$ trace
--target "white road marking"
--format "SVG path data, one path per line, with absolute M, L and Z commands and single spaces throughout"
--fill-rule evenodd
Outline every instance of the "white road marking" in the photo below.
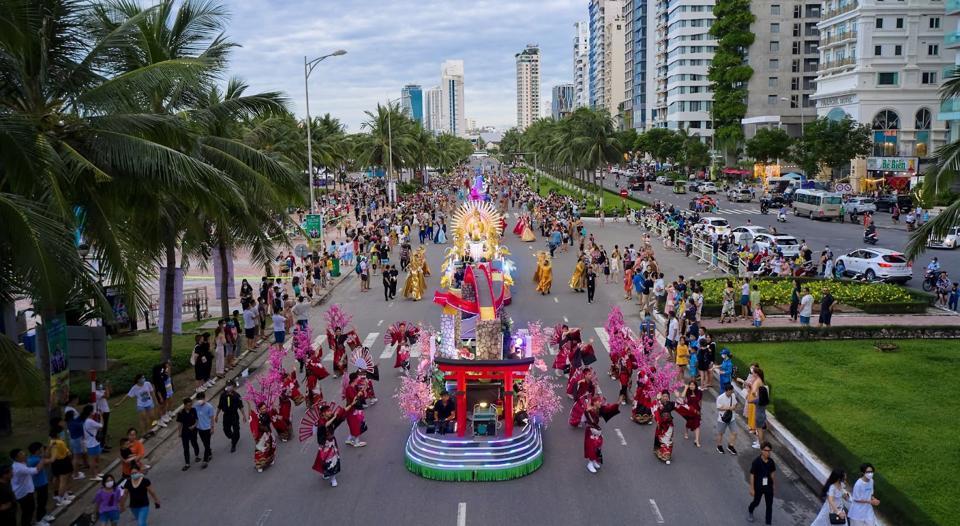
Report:
M 564 323 L 569 323 L 569 321 L 567 317 L 565 316 L 563 317 Z
M 322 344 L 322 340 L 327 336 L 324 334 L 320 334 L 322 335 L 319 335 L 314 339 L 312 343 L 312 347 L 315 349 L 321 346 Z
M 458 505 L 457 520 L 457 526 L 466 526 L 466 503 L 461 501 Z
M 323 362 L 327 362 L 332 363 L 333 361 L 333 352 L 328 352 L 323 356 L 321 361 Z
M 553 298 L 555 303 L 559 303 L 559 301 L 557 297 L 555 297 Z
M 382 325 L 384 320 L 379 320 L 377 325 L 378 327 Z
M 414 347 L 410 349 L 410 358 L 419 358 L 421 355 L 420 346 L 419 344 L 412 346 Z
M 370 332 L 365 338 L 362 344 L 363 347 L 369 347 L 373 345 L 380 333 L 378 332 Z
M 392 357 L 394 352 L 395 346 L 390 345 L 386 347 L 382 353 L 381 353 L 379 358 L 382 359 L 388 359 Z
M 266 522 L 273 510 L 268 508 L 261 514 L 257 521 L 256 525 L 259 526 L 263 526 Z
M 653 513 L 658 524 L 662 524 L 665 522 L 663 517 L 659 509 L 659 508 L 654 499 L 649 499 L 650 506 Z
M 554 346 L 550 346 L 549 349 L 549 353 L 552 355 L 557 355 L 559 351 L 559 349 L 558 348 Z
M 619 428 L 615 428 L 615 432 L 619 439 L 622 446 L 626 446 L 628 444 L 627 443 L 624 436 L 622 432 Z
M 608 353 L 610 352 L 609 337 L 608 333 L 604 327 L 595 327 L 595 330 L 601 343 L 607 351 Z

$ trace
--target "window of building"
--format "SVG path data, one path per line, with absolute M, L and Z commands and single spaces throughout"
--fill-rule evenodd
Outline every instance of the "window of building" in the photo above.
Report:
M 791 90 L 795 91 L 800 89 L 799 88 L 800 84 L 800 79 L 797 77 L 793 77 L 791 80 Z
M 771 23 L 770 26 L 770 33 L 775 34 L 780 33 L 780 24 L 778 23 Z
M 894 55 L 897 56 L 902 56 L 902 45 L 895 45 L 894 51 Z
M 776 105 L 778 100 L 778 96 L 774 94 L 768 95 L 766 103 L 770 106 L 774 106 Z
M 773 53 L 778 52 L 779 52 L 779 41 L 770 41 L 769 44 L 769 52 Z
M 922 72 L 921 77 L 921 83 L 929 85 L 932 84 L 937 84 L 937 80 L 938 76 L 936 71 L 930 71 L 926 72 Z
M 792 54 L 797 55 L 801 54 L 800 53 L 800 42 L 795 40 L 792 44 Z
M 799 23 L 794 23 L 792 33 L 794 37 L 798 37 L 801 36 L 801 27 Z
M 900 127 L 899 117 L 896 112 L 889 110 L 882 110 L 873 118 L 872 128 L 874 132 L 874 156 L 892 156 L 897 155 L 898 149 L 897 150 L 898 131 Z
M 779 69 L 779 59 L 769 59 L 768 68 L 771 71 L 778 71 Z
M 877 86 L 894 86 L 898 85 L 898 72 L 881 72 L 877 74 Z
M 778 4 L 772 4 L 770 7 L 770 14 L 775 16 L 780 15 L 780 5 Z
M 875 45 L 874 48 L 874 55 L 880 57 L 878 56 L 882 56 L 882 46 L 880 45 Z
M 802 6 L 798 5 L 794 6 L 793 14 L 793 18 L 797 19 L 802 18 Z
M 768 88 L 778 88 L 779 86 L 779 81 L 778 77 L 768 77 Z
M 881 17 L 877 17 L 875 21 L 875 27 L 878 29 L 882 29 L 883 27 L 883 18 Z
M 904 19 L 902 18 L 896 18 L 896 22 L 895 27 L 898 29 L 903 29 L 904 25 Z
M 928 55 L 933 56 L 938 56 L 939 54 L 939 45 L 937 44 L 932 44 L 928 45 Z
M 791 65 L 791 72 L 796 73 L 800 72 L 800 60 L 798 59 L 793 59 Z
M 929 20 L 929 28 L 932 29 L 939 29 L 940 27 L 940 18 L 938 17 L 931 17 Z
M 926 108 L 922 108 L 915 114 L 915 120 L 916 138 L 914 155 L 921 157 L 927 157 L 929 152 L 930 132 L 932 121 L 932 116 L 930 111 Z

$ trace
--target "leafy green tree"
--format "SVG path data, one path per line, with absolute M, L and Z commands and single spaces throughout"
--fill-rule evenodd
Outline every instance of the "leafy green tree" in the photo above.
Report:
M 835 177 L 854 158 L 868 155 L 872 149 L 871 132 L 869 127 L 846 117 L 840 120 L 833 120 L 826 118 L 820 118 L 806 125 L 803 137 L 796 143 L 793 156 L 795 162 L 804 169 L 809 177 L 819 174 L 819 165 L 823 164 L 831 168 Z
M 683 154 L 684 140 L 676 131 L 664 128 L 653 128 L 638 136 L 637 145 L 639 150 L 652 156 L 657 162 L 662 163 L 676 160 Z
M 750 9 L 750 0 L 717 0 L 713 10 L 716 19 L 710 29 L 710 34 L 717 39 L 718 45 L 708 71 L 708 76 L 714 96 L 711 114 L 714 121 L 714 132 L 717 145 L 731 153 L 743 142 L 744 137 L 741 122 L 746 113 L 747 85 L 754 71 L 746 59 L 747 51 L 755 38 L 750 28 L 755 19 Z
M 708 146 L 704 143 L 701 137 L 687 134 L 686 129 L 681 132 L 683 139 L 682 155 L 679 161 L 689 172 L 705 168 L 710 162 L 710 154 Z
M 763 128 L 758 130 L 752 138 L 746 141 L 746 154 L 757 161 L 766 164 L 773 160 L 785 158 L 789 155 L 793 144 L 793 140 L 784 130 L 777 128 Z

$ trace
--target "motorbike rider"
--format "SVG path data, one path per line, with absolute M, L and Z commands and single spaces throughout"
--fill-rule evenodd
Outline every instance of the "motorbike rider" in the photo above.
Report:
M 766 196 L 762 198 L 761 197 L 760 203 L 761 213 L 766 214 L 769 209 L 770 201 Z
M 786 222 L 786 208 L 785 206 L 781 206 L 780 210 L 779 210 L 777 219 L 781 222 Z
M 934 274 L 940 270 L 940 265 L 937 257 L 934 257 L 928 265 L 927 264 L 926 270 L 928 274 Z
M 864 232 L 864 240 L 871 239 L 876 242 L 878 235 L 876 226 L 871 222 L 866 228 Z

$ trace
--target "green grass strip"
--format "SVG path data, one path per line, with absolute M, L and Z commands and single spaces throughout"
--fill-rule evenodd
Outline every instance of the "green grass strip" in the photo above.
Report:
M 410 472 L 430 480 L 464 482 L 484 482 L 509 480 L 523 477 L 539 469 L 543 463 L 543 454 L 541 453 L 529 462 L 519 466 L 501 469 L 469 469 L 449 470 L 435 468 L 418 463 L 405 456 L 405 465 Z

